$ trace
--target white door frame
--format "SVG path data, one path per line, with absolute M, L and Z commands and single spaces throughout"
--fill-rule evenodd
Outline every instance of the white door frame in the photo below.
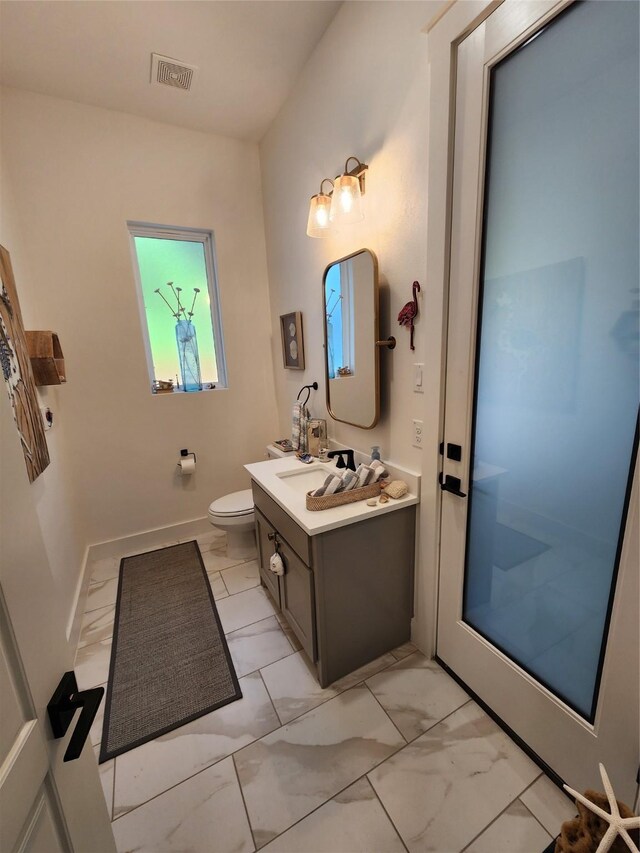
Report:
M 503 0 L 454 0 L 438 12 L 425 27 L 429 64 L 428 163 L 427 265 L 425 280 L 427 284 L 429 303 L 417 331 L 422 337 L 425 363 L 423 413 L 424 433 L 419 524 L 418 564 L 420 568 L 415 591 L 415 617 L 412 639 L 427 656 L 434 655 L 436 638 L 440 536 L 441 493 L 438 483 L 441 461 L 438 450 L 444 427 L 445 380 L 448 315 L 449 263 L 449 241 L 451 214 L 452 154 L 455 99 L 452 90 L 455 80 L 454 63 L 457 44 L 499 6 Z

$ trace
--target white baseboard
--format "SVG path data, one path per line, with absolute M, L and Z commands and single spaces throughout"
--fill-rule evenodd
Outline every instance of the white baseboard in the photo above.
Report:
M 82 566 L 76 588 L 73 604 L 68 622 L 66 631 L 67 639 L 72 649 L 76 649 L 78 643 L 80 632 L 82 619 L 90 578 L 90 572 L 86 571 L 89 563 L 89 545 L 85 549 Z
M 156 548 L 180 539 L 184 539 L 212 531 L 213 529 L 207 517 L 203 517 L 169 526 L 141 532 L 117 539 L 91 545 L 88 550 L 88 562 L 115 556 L 124 556 L 128 554 L 142 553 L 146 550 Z

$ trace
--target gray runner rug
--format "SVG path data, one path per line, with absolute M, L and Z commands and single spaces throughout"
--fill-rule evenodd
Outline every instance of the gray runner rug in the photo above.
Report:
M 193 541 L 121 559 L 113 639 L 100 756 L 101 763 L 242 697 L 197 542 Z

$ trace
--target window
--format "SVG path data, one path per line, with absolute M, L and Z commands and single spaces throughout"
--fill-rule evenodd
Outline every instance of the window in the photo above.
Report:
M 212 232 L 128 222 L 131 237 L 142 325 L 152 390 L 154 394 L 201 391 L 207 389 L 226 387 L 226 374 Z
M 329 378 L 334 379 L 338 375 L 354 375 L 356 367 L 355 362 L 355 350 L 353 270 L 351 263 L 344 262 L 330 266 L 325 278 L 325 296 Z

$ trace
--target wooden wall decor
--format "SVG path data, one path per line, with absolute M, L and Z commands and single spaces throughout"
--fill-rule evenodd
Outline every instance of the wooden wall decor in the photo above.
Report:
M 24 455 L 29 481 L 33 482 L 48 465 L 50 461 L 38 399 L 28 351 L 9 252 L 0 245 L 0 363 Z
M 57 334 L 50 331 L 33 331 L 25 330 L 26 342 L 36 386 L 58 385 L 66 382 L 64 358 Z

